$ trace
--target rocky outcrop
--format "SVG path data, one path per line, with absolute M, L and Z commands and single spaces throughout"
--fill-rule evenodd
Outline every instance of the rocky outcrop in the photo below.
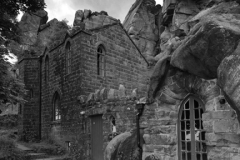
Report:
M 157 22 L 161 20 L 161 16 L 159 16 L 159 14 L 161 15 L 161 6 L 159 5 L 155 6 L 156 3 L 155 0 L 136 0 L 136 1 L 131 8 L 128 13 L 123 23 L 124 28 L 125 28 L 130 36 L 143 54 L 146 58 L 154 56 L 159 52 L 158 48 L 159 40 L 159 29 L 161 27 L 156 25 L 161 23 Z
M 141 152 L 137 145 L 137 131 L 135 130 L 131 132 L 132 133 L 126 132 L 121 134 L 115 137 L 108 145 L 105 150 L 104 156 L 104 160 L 114 160 L 119 159 L 117 160 L 134 159 L 139 159 L 139 154 L 141 154 Z M 143 143 L 143 132 L 141 129 L 140 134 L 140 144 L 142 147 Z
M 239 20 L 240 14 L 240 7 L 238 3 L 234 2 L 223 2 L 215 5 L 200 12 L 188 22 L 191 31 L 185 37 L 183 36 L 181 41 L 172 41 L 179 37 L 171 33 L 165 32 L 161 35 L 161 48 L 162 52 L 158 55 L 158 62 L 155 67 L 151 78 L 148 96 L 149 100 L 156 98 L 162 101 L 174 104 L 173 99 L 178 99 L 180 95 L 174 94 L 172 89 L 168 90 L 165 86 L 168 75 L 168 68 L 174 68 L 186 73 L 206 80 L 211 79 L 217 79 L 218 84 L 227 98 L 232 107 L 238 112 L 240 111 L 239 92 L 239 65 L 240 59 L 239 55 L 240 51 L 239 47 L 240 35 L 240 24 Z M 184 85 L 178 84 L 177 86 L 184 89 Z M 171 56 L 165 59 L 166 53 Z M 170 67 L 168 67 L 168 61 L 170 61 Z M 194 92 L 190 90 L 186 92 Z M 163 90 L 163 93 L 158 91 Z M 183 77 L 179 79 L 186 79 Z M 179 99 L 183 98 L 181 95 Z
M 106 25 L 112 24 L 118 22 L 118 20 L 109 16 L 108 16 L 107 12 L 103 11 L 99 12 L 101 13 L 95 12 L 90 11 L 92 10 L 85 10 L 87 9 L 83 10 L 85 11 L 79 10 L 76 12 L 74 21 L 73 26 L 75 27 L 80 26 L 84 26 L 86 30 L 87 28 L 88 30 L 99 27 Z
M 225 57 L 218 68 L 218 84 L 222 89 L 224 92 L 226 98 L 230 104 L 233 109 L 235 110 L 238 115 L 239 123 L 240 121 L 240 46 L 239 44 L 237 48 L 235 51 L 232 55 Z
M 189 29 L 188 21 L 194 16 L 200 12 L 200 11 L 197 4 L 191 1 L 181 1 L 176 5 L 175 10 L 173 17 L 173 27 L 176 28 L 184 30 L 185 33 L 188 33 L 190 28 Z
M 19 21 L 19 26 L 21 35 L 20 36 L 20 40 L 21 44 L 26 45 L 33 45 L 36 43 L 38 34 L 39 27 L 44 24 L 46 24 L 46 23 L 48 19 L 48 15 L 46 11 L 42 10 L 41 10 L 34 13 L 30 13 L 26 12 L 22 17 L 20 23 Z
M 221 62 L 227 55 L 231 55 L 235 50 L 239 42 L 240 38 L 240 29 L 239 27 L 240 23 L 239 19 L 240 13 L 240 7 L 237 3 L 234 2 L 222 3 L 218 5 L 211 8 L 205 10 L 201 12 L 192 19 L 189 23 L 193 26 L 187 37 L 179 47 L 175 51 L 172 56 L 170 64 L 180 69 L 198 76 L 207 79 L 217 78 L 217 69 Z
M 42 54 L 45 47 L 48 47 L 54 44 L 59 44 L 60 40 L 62 40 L 64 36 L 65 36 L 68 29 L 68 28 L 67 24 L 63 21 L 59 21 L 56 19 L 54 19 L 46 23 L 48 19 L 47 15 L 47 11 L 41 10 L 34 13 L 25 13 L 19 23 L 19 27 L 21 31 L 20 42 L 26 58 L 27 57 L 31 55 L 25 55 L 30 52 L 32 56 L 38 56 Z
M 53 46 L 56 44 L 60 44 L 62 40 L 63 40 L 66 35 L 68 28 L 67 24 L 66 23 L 62 21 L 58 21 L 57 19 L 53 19 L 46 24 L 41 26 L 41 29 L 38 35 L 37 41 L 35 45 L 36 45 L 36 50 L 38 53 L 42 53 L 45 47 L 48 47 Z

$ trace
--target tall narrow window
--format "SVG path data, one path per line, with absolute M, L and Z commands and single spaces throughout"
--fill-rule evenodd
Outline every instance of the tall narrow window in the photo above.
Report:
M 54 94 L 53 105 L 53 120 L 56 121 L 61 120 L 60 105 L 60 98 L 58 93 L 56 93 Z
M 22 114 L 22 105 L 20 103 L 18 110 L 18 114 Z
M 70 74 L 71 72 L 71 62 L 72 64 L 71 60 L 72 59 L 71 55 L 72 57 L 71 52 L 71 47 L 70 42 L 67 42 L 65 50 L 66 50 L 66 70 L 67 74 Z
M 179 160 L 207 160 L 206 144 L 205 137 L 205 131 L 203 130 L 202 119 L 202 115 L 204 108 L 203 109 L 203 104 L 200 100 L 193 96 L 189 96 L 188 98 L 184 100 L 181 106 L 179 113 L 178 135 L 179 155 Z
M 45 81 L 48 82 L 49 80 L 49 60 L 48 56 L 46 56 L 45 63 Z
M 97 50 L 97 74 L 101 76 L 104 76 L 105 74 L 105 59 L 104 61 L 105 52 L 104 47 L 101 45 L 100 45 Z

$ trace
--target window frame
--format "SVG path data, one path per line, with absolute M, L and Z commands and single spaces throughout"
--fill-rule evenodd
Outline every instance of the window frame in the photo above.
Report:
M 52 103 L 53 109 L 53 114 L 52 112 L 53 118 L 52 116 L 53 121 L 61 121 L 60 105 L 60 97 L 58 93 L 57 92 L 54 94 L 53 101 L 53 105 Z
M 101 43 L 97 48 L 97 75 L 103 77 L 105 77 L 105 58 L 106 52 L 105 48 Z
M 203 122 L 202 121 L 202 115 L 205 111 L 205 108 L 203 103 L 201 99 L 192 94 L 189 94 L 182 102 L 179 109 L 178 116 L 177 132 L 178 142 L 178 156 L 179 160 L 184 160 L 188 158 L 188 157 L 185 157 L 185 159 L 182 159 L 182 154 L 184 151 L 183 146 L 182 148 L 182 143 L 185 143 L 185 156 L 187 156 L 187 152 L 190 151 L 191 156 L 190 158 L 193 160 L 197 160 L 197 152 L 200 152 L 202 159 L 203 157 L 202 156 L 204 153 L 207 157 L 207 152 L 204 152 L 203 154 L 203 146 L 199 147 L 202 149 L 198 151 L 196 151 L 196 146 L 197 144 L 202 145 L 205 143 L 206 146 L 206 141 L 203 137 L 203 136 L 206 132 L 205 131 L 201 126 Z M 189 131 L 186 129 L 187 124 L 186 111 L 185 114 L 184 119 L 182 119 L 182 112 L 188 110 L 188 109 L 186 109 L 184 111 L 185 104 L 187 104 L 188 101 L 189 103 L 189 111 L 190 115 L 189 114 L 190 127 L 189 132 L 190 130 L 190 137 L 191 137 L 190 141 L 187 141 L 186 138 L 186 132 L 184 136 L 186 140 L 182 140 L 182 134 L 183 130 L 181 128 L 181 122 L 184 121 L 184 130 L 185 132 Z M 201 123 L 199 123 L 200 127 L 201 128 L 196 128 L 195 120 L 201 121 Z M 195 140 L 196 134 L 196 129 L 199 134 L 200 140 Z M 198 102 L 199 105 L 200 106 L 195 108 L 194 101 L 194 100 Z M 198 118 L 196 118 L 195 112 L 198 108 Z M 187 146 L 189 145 L 190 143 L 190 150 L 188 150 Z M 202 114 L 201 112 L 199 113 L 200 110 L 202 110 Z

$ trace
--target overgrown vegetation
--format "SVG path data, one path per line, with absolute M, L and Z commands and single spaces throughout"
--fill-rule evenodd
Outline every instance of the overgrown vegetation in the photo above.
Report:
M 15 55 L 18 56 L 19 53 L 16 50 L 14 53 L 10 53 L 10 44 L 11 44 L 15 43 L 19 41 L 19 34 L 18 23 L 16 19 L 17 15 L 18 15 L 20 10 L 26 12 L 33 12 L 37 10 L 45 8 L 45 4 L 44 0 L 1 0 L 0 11 L 0 105 L 7 102 L 14 103 L 18 102 L 23 100 L 22 96 L 24 93 L 24 86 L 22 82 L 18 79 L 16 77 L 12 72 L 13 66 L 8 60 Z
M 30 157 L 29 157 L 24 153 L 17 149 L 17 147 L 15 145 L 15 141 L 11 139 L 5 137 L 1 137 L 0 140 L 0 159 L 7 160 L 28 160 L 28 159 L 30 160 Z
M 17 127 L 18 119 L 17 115 L 6 115 L 4 116 L 0 116 L 0 159 L 3 160 L 28 160 L 29 158 L 26 154 L 22 152 L 16 147 L 16 143 L 18 139 L 18 134 Z

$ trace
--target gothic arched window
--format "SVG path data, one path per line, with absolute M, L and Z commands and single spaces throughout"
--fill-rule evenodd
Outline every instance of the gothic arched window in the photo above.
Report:
M 105 75 L 105 50 L 103 46 L 101 45 L 99 45 L 97 49 L 97 73 L 98 75 L 103 76 Z
M 60 105 L 60 97 L 58 93 L 57 92 L 54 94 L 53 101 L 53 121 L 56 121 L 61 120 Z
M 71 73 L 71 65 L 72 61 L 71 48 L 70 42 L 67 42 L 65 49 L 66 53 L 66 73 L 69 74 Z
M 179 118 L 178 127 L 178 144 L 179 160 L 207 160 L 206 144 L 205 137 L 205 130 L 203 130 L 202 117 L 204 110 L 203 104 L 201 100 L 192 95 L 189 95 L 182 103 L 179 111 L 178 120 Z

